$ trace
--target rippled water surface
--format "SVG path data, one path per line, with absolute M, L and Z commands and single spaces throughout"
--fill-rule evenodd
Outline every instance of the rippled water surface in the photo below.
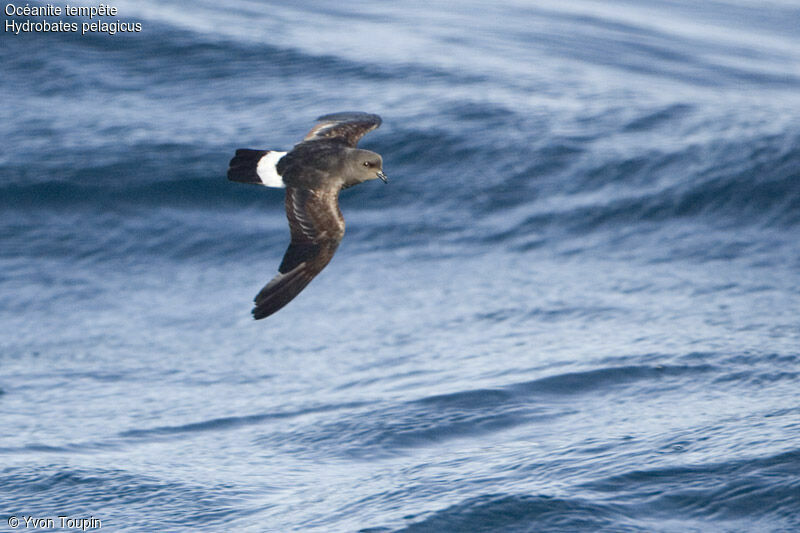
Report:
M 0 124 L 0 447 L 0 528 L 9 517 L 96 517 L 109 531 L 716 532 L 800 531 L 800 6 L 790 1 L 504 2 L 195 2 L 117 1 L 120 20 L 142 22 L 141 34 L 3 34 Z M 255 323 L 249 315 L 251 299 L 276 270 L 288 242 L 282 192 L 227 182 L 226 165 L 236 147 L 290 149 L 323 113 L 353 109 L 379 113 L 385 124 L 361 143 L 383 155 L 390 184 L 368 183 L 341 193 L 348 233 L 333 261 L 296 300 L 273 317 Z

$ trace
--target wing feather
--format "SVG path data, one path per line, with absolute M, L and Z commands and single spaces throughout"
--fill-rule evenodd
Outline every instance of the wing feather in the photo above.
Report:
M 303 141 L 319 140 L 323 139 L 340 141 L 349 146 L 355 148 L 360 139 L 367 133 L 379 127 L 382 121 L 378 115 L 360 112 L 341 112 L 322 116 L 317 119 L 317 123 L 309 132 Z
M 256 296 L 253 314 L 256 319 L 264 318 L 276 312 L 295 298 L 331 260 L 344 234 L 344 221 L 338 207 L 337 191 L 322 191 L 289 187 L 286 193 L 286 212 L 292 238 L 279 269 L 279 274 L 268 283 Z
M 308 285 L 316 274 L 308 263 L 303 262 L 286 274 L 279 274 L 264 287 L 255 298 L 255 306 L 252 312 L 256 320 L 264 318 L 276 312 L 287 304 Z

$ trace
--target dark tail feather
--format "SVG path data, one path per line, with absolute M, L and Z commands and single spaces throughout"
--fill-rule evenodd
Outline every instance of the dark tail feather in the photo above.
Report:
M 257 173 L 257 167 L 261 158 L 269 152 L 268 150 L 237 149 L 235 155 L 230 162 L 227 174 L 228 179 L 232 181 L 244 183 L 263 184 Z

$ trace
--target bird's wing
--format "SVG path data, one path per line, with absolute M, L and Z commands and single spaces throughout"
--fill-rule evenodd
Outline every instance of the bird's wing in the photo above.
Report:
M 299 294 L 312 279 L 326 266 L 333 256 L 344 234 L 344 221 L 338 206 L 337 191 L 316 190 L 288 187 L 286 193 L 286 212 L 289 223 L 292 239 L 279 268 L 279 274 L 266 285 L 255 298 L 255 306 L 252 312 L 256 319 L 264 318 L 276 312 Z
M 351 147 L 355 148 L 359 140 L 367 133 L 379 127 L 382 121 L 378 115 L 360 112 L 343 112 L 321 116 L 317 120 L 317 124 L 309 132 L 303 141 L 310 141 L 323 139 L 330 140 L 338 140 Z

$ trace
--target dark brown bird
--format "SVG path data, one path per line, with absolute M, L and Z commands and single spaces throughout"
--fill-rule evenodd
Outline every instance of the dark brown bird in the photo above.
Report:
M 358 141 L 368 132 L 380 126 L 381 118 L 377 115 L 358 112 L 344 112 L 319 117 L 316 124 L 301 142 L 288 152 L 262 150 L 238 149 L 228 168 L 228 180 L 286 188 L 285 206 L 291 234 L 291 242 L 279 267 L 279 273 L 257 294 L 252 312 L 255 319 L 262 319 L 278 311 L 302 291 L 308 284 L 331 260 L 345 232 L 345 222 L 338 205 L 339 190 L 373 179 L 380 179 L 386 183 L 387 178 L 382 169 L 382 157 L 377 153 L 356 148 Z

